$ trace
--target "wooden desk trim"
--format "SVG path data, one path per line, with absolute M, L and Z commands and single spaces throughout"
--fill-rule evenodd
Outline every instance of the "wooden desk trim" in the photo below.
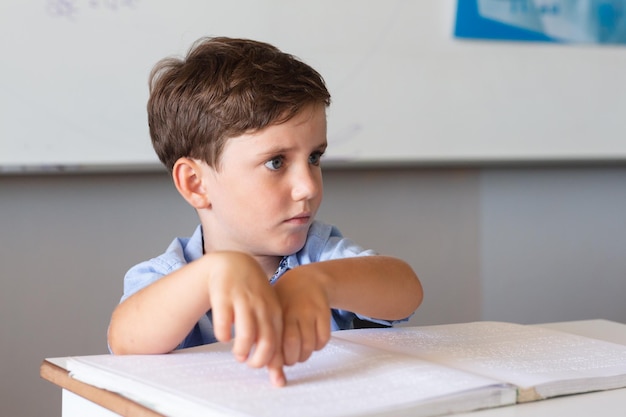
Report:
M 42 378 L 109 410 L 122 416 L 145 417 L 164 417 L 163 415 L 141 405 L 116 393 L 92 386 L 72 378 L 66 370 L 46 360 L 44 360 L 40 367 L 40 374 Z

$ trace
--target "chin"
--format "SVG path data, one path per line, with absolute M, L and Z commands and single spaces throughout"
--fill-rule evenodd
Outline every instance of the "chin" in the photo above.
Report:
M 284 245 L 281 245 L 282 249 L 281 253 L 285 256 L 293 254 L 301 250 L 304 246 L 306 242 L 306 234 L 303 238 L 287 242 L 286 241 Z

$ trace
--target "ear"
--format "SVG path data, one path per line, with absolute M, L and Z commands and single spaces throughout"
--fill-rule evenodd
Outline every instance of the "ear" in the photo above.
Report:
M 173 168 L 172 175 L 174 183 L 178 191 L 189 204 L 196 209 L 210 208 L 210 201 L 207 188 L 204 182 L 204 171 L 209 168 L 207 165 L 190 158 L 183 157 L 177 160 Z

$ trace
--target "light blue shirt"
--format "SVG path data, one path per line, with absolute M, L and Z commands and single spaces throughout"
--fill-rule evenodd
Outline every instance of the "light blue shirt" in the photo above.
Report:
M 301 265 L 327 260 L 352 257 L 375 255 L 374 251 L 364 249 L 349 239 L 343 237 L 340 231 L 335 227 L 315 220 L 309 230 L 306 242 L 303 248 L 295 254 L 284 257 L 270 283 L 274 283 L 288 270 Z M 164 254 L 135 266 L 128 271 L 124 279 L 124 292 L 122 301 L 139 290 L 193 261 L 203 256 L 203 235 L 202 227 L 198 226 L 192 236 L 188 238 L 176 238 L 169 246 Z M 217 342 L 213 330 L 211 314 L 209 310 L 198 322 L 189 334 L 178 347 L 183 348 Z M 345 310 L 331 309 L 331 331 L 351 329 L 355 318 L 372 322 L 386 326 L 390 326 L 400 321 L 393 322 L 365 317 Z

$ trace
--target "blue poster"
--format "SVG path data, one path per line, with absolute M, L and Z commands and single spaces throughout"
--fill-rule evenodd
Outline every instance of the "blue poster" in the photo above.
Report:
M 461 38 L 504 40 L 537 41 L 571 43 L 626 44 L 626 0 L 457 0 L 457 9 L 455 29 L 455 36 Z

